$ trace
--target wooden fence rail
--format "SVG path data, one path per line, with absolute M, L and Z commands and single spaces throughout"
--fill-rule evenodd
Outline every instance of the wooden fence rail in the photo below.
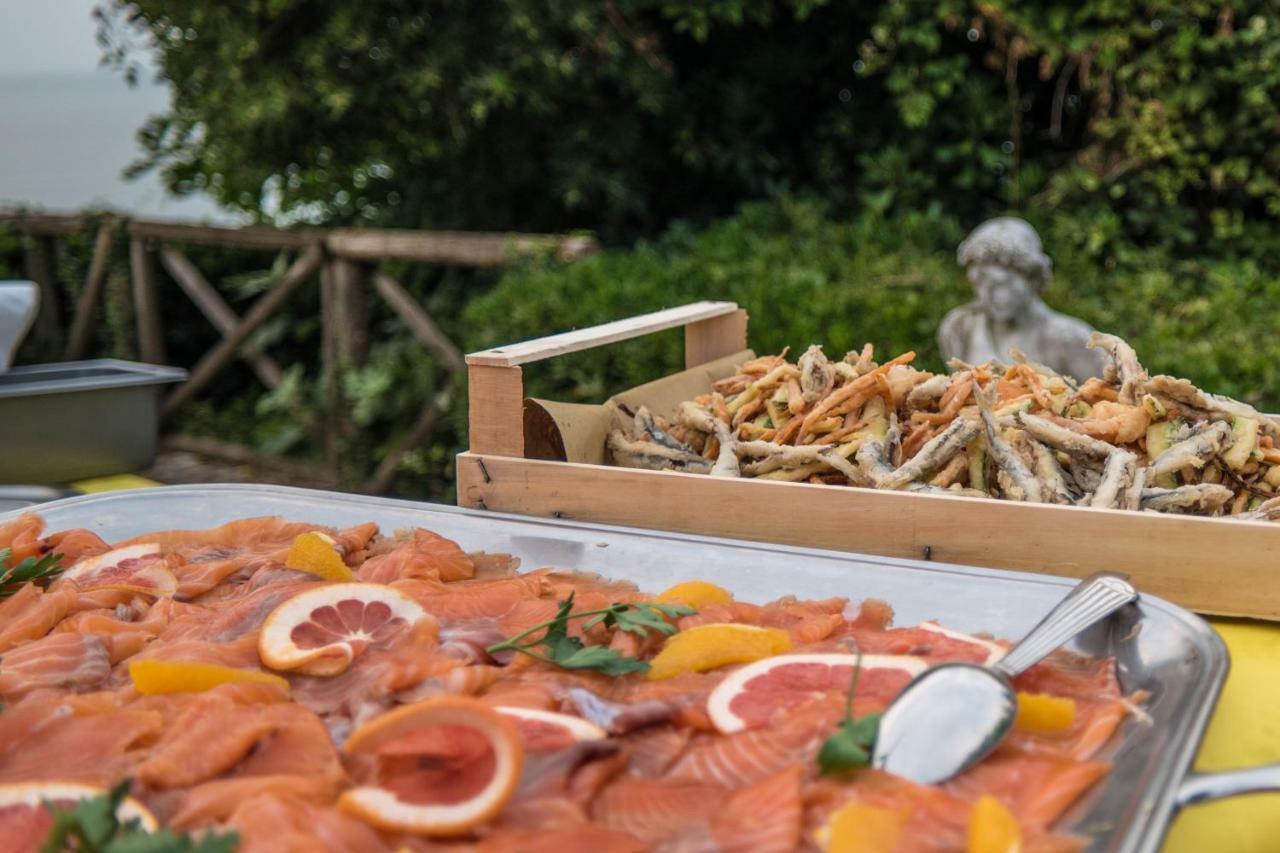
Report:
M 243 359 L 266 388 L 275 389 L 283 382 L 283 368 L 252 338 L 308 282 L 319 278 L 322 329 L 321 368 L 328 411 L 313 424 L 325 448 L 327 460 L 336 478 L 342 466 L 340 442 L 355 430 L 345 413 L 340 371 L 362 361 L 369 347 L 365 295 L 377 294 L 446 373 L 442 391 L 425 403 L 417 418 L 363 484 L 362 490 L 379 495 L 388 489 L 405 454 L 427 441 L 443 414 L 465 364 L 460 348 L 440 329 L 423 306 L 378 264 L 386 260 L 470 267 L 498 267 L 522 256 L 547 254 L 570 261 L 598 251 L 600 245 L 590 236 L 374 229 L 277 229 L 265 227 L 228 227 L 159 220 L 130 219 L 114 214 L 54 214 L 12 210 L 0 212 L 0 222 L 24 235 L 25 273 L 40 286 L 42 300 L 36 330 L 51 340 L 63 335 L 56 261 L 58 239 L 95 230 L 92 258 L 66 334 L 65 360 L 81 359 L 90 351 L 98 308 L 106 287 L 112 251 L 118 240 L 128 240 L 130 292 L 139 357 L 159 364 L 167 360 L 155 260 L 218 333 L 221 339 L 189 367 L 189 377 L 162 401 L 162 417 L 168 418 L 199 394 L 235 359 Z M 241 317 L 180 248 L 185 245 L 290 253 L 294 260 Z

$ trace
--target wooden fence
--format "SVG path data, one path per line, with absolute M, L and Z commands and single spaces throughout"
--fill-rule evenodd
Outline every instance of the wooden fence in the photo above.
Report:
M 334 472 L 340 468 L 341 436 L 353 428 L 344 422 L 341 385 L 342 366 L 360 363 L 369 346 L 364 299 L 371 292 L 383 300 L 448 376 L 438 398 L 426 401 L 414 422 L 363 483 L 361 491 L 377 494 L 386 492 L 404 455 L 427 440 L 444 412 L 442 403 L 465 367 L 462 353 L 400 282 L 379 267 L 384 260 L 470 267 L 496 267 L 528 254 L 552 253 L 568 261 L 598 251 L 598 243 L 589 236 L 369 229 L 278 229 L 263 227 L 221 227 L 177 222 L 135 219 L 109 214 L 49 214 L 15 210 L 0 212 L 0 222 L 22 234 L 27 276 L 39 285 L 42 298 L 35 331 L 50 340 L 65 336 L 64 360 L 83 359 L 91 346 L 98 303 L 102 300 L 112 251 L 119 240 L 128 240 L 131 296 L 139 357 L 150 363 L 167 363 L 155 272 L 157 262 L 220 335 L 220 340 L 190 366 L 188 380 L 174 388 L 161 403 L 165 419 L 198 395 L 236 358 L 243 359 L 266 388 L 276 389 L 284 379 L 281 366 L 252 338 L 303 286 L 319 284 L 322 328 L 321 373 L 328 412 L 313 425 L 325 449 L 327 465 Z M 241 317 L 183 252 L 180 246 L 206 246 L 289 254 L 291 263 Z M 68 325 L 61 316 L 61 292 L 56 275 L 57 241 L 97 226 L 90 263 Z

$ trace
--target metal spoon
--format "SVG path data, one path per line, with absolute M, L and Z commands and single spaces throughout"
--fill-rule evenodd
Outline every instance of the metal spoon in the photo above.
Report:
M 1085 579 L 1037 625 L 1000 659 L 987 667 L 966 663 L 950 663 L 932 667 L 916 677 L 901 692 L 881 718 L 871 764 L 920 784 L 939 783 L 977 764 L 998 746 L 1013 725 L 1017 709 L 1016 695 L 1009 679 L 1024 671 L 1081 632 L 1138 597 L 1136 591 L 1123 575 L 1103 572 Z

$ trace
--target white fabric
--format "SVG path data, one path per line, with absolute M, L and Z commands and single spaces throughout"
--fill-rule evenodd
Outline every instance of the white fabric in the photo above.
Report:
M 24 339 L 33 322 L 39 307 L 39 291 L 36 284 L 28 281 L 0 281 L 0 372 L 8 369 L 14 355 Z

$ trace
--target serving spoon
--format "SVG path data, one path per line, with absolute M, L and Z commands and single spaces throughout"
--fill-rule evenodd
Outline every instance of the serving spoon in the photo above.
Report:
M 1124 575 L 1104 572 L 1087 577 L 1017 644 L 1002 657 L 988 666 L 966 663 L 950 663 L 934 666 L 913 678 L 881 717 L 871 765 L 921 784 L 937 784 L 979 763 L 1001 743 L 1014 723 L 1018 703 L 1010 679 L 1023 672 L 1090 626 L 1139 597 L 1137 592 Z

